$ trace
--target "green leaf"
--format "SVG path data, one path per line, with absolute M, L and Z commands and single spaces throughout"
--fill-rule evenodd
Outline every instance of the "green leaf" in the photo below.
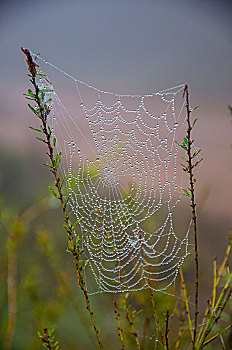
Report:
M 183 144 L 178 143 L 180 142 L 175 141 L 176 144 L 181 147 L 185 150 L 187 150 L 187 147 Z
M 34 102 L 35 98 L 27 97 L 29 95 L 26 94 L 22 94 L 26 96 L 25 98 L 29 100 L 33 100 Z
M 63 226 L 66 230 L 67 232 L 72 233 L 72 232 L 68 226 L 64 224 Z
M 52 164 L 48 162 L 45 164 L 45 165 L 49 167 L 54 168 Z M 49 187 L 50 189 L 50 186 Z
M 192 158 L 196 157 L 201 151 L 201 149 L 199 149 L 199 150 L 194 152 Z
M 36 109 L 34 108 L 29 104 L 28 105 L 28 106 L 34 114 L 38 115 L 38 113 Z
M 128 291 L 125 295 L 125 299 L 128 299 L 129 295 L 129 293 Z
M 188 141 L 186 137 L 184 137 L 183 140 L 183 145 L 186 144 L 184 145 L 188 146 Z
M 53 146 L 55 149 L 56 142 L 56 138 L 54 136 L 53 141 Z
M 183 189 L 184 193 L 183 194 L 191 198 L 191 196 L 189 192 L 187 190 Z
M 79 268 L 80 268 L 84 269 L 87 265 L 89 261 L 90 260 L 79 260 L 78 262 Z
M 46 145 L 47 143 L 44 139 L 37 137 L 35 138 L 38 139 L 40 141 L 44 142 Z
M 60 152 L 56 154 L 55 161 L 55 168 L 58 169 L 61 159 L 62 153 L 60 150 Z
M 196 110 L 199 106 L 199 105 L 195 106 L 191 111 L 192 112 Z
M 29 90 L 28 88 L 28 93 L 31 97 L 35 98 L 35 96 L 30 88 Z
M 49 185 L 49 189 L 53 195 L 57 198 L 58 196 L 54 189 L 50 186 Z
M 138 311 L 135 310 L 133 311 L 131 316 L 133 317 L 131 318 L 134 318 L 143 311 L 142 309 Z
M 195 118 L 193 122 L 192 127 L 193 127 L 198 119 L 199 118 Z
M 195 167 L 204 159 L 202 158 L 194 164 L 193 167 Z
M 73 230 L 75 228 L 78 223 L 82 220 L 82 217 L 76 221 L 73 225 Z
M 52 89 L 43 89 L 40 91 L 45 92 L 54 92 L 54 90 Z
M 40 132 L 42 131 L 40 129 L 36 129 L 36 128 L 30 126 L 29 128 L 35 131 Z
M 89 232 L 87 230 L 86 233 L 80 238 L 82 239 L 79 239 L 80 242 L 83 241 L 83 240 Z M 80 220 L 80 219 L 79 218 L 79 220 Z

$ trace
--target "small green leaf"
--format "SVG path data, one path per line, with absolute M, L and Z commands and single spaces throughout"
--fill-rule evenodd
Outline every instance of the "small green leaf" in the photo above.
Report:
M 46 145 L 47 143 L 44 139 L 37 137 L 35 138 L 38 139 L 40 141 L 45 143 Z
M 125 299 L 128 299 L 129 295 L 129 293 L 128 291 L 125 295 Z
M 66 230 L 67 232 L 72 233 L 72 232 L 68 226 L 64 224 L 63 226 Z
M 199 105 L 195 106 L 191 111 L 192 112 L 196 110 L 199 106 Z
M 131 318 L 134 318 L 143 311 L 142 309 L 138 311 L 135 310 L 133 311 L 131 316 L 133 317 Z
M 184 189 L 183 188 L 184 193 L 183 194 L 189 197 L 191 197 L 190 193 L 186 190 Z
M 184 145 L 188 146 L 188 141 L 186 137 L 184 137 L 183 140 L 183 145 L 186 144 Z
M 85 237 L 86 237 L 89 232 L 87 230 L 86 232 L 79 240 L 79 242 L 83 241 Z M 80 220 L 80 219 L 79 218 L 79 220 Z
M 40 91 L 45 92 L 54 92 L 54 90 L 52 89 L 43 89 Z
M 204 159 L 202 158 L 194 164 L 193 167 L 195 167 Z
M 45 164 L 45 165 L 49 167 L 54 168 L 52 164 L 48 162 Z M 50 186 L 49 185 L 49 187 L 50 187 Z
M 198 119 L 199 118 L 195 118 L 193 122 L 192 127 L 193 127 Z
M 36 129 L 36 128 L 30 126 L 29 128 L 35 131 L 40 132 L 42 131 L 40 129 Z
M 38 115 L 38 113 L 36 109 L 34 108 L 29 104 L 28 105 L 28 106 L 34 114 Z
M 54 189 L 50 186 L 49 185 L 49 189 L 53 195 L 57 198 L 58 196 Z
M 35 98 L 27 97 L 29 95 L 23 94 L 23 95 L 27 96 L 25 98 L 29 100 L 33 100 L 34 102 Z
M 73 226 L 73 230 L 75 228 L 78 223 L 82 220 L 82 217 L 76 221 Z
M 185 150 L 187 150 L 187 147 L 183 144 L 178 143 L 180 142 L 175 141 L 176 144 L 181 147 Z
M 53 140 L 53 146 L 55 149 L 56 141 L 56 137 L 54 137 Z
M 60 150 L 60 152 L 56 154 L 55 161 L 55 168 L 58 169 L 61 159 L 62 153 Z
M 199 150 L 194 152 L 192 158 L 196 157 L 201 151 L 201 149 L 199 149 Z
M 28 89 L 28 94 L 32 97 L 34 98 L 35 97 L 31 89 Z

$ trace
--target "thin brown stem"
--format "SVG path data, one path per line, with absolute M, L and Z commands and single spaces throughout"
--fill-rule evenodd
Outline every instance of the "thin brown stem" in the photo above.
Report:
M 149 293 L 150 299 L 152 306 L 152 310 L 154 317 L 155 315 L 156 324 L 158 328 L 159 333 L 162 344 L 165 348 L 165 342 L 164 337 L 160 324 L 159 317 L 157 312 L 155 303 L 154 298 L 153 290 L 151 284 L 151 282 L 149 278 L 146 278 L 147 283 L 149 287 Z M 142 244 L 141 249 L 142 253 L 144 261 L 145 261 L 145 254 L 143 245 Z M 139 234 L 139 238 L 141 242 L 142 239 L 142 232 L 140 231 Z M 146 264 L 145 269 L 148 273 L 149 272 L 148 267 Z
M 123 296 L 123 300 L 125 305 L 126 316 L 128 321 L 131 328 L 131 333 L 135 338 L 136 343 L 138 350 L 141 350 L 141 347 L 139 342 L 138 335 L 135 329 L 135 327 L 134 325 L 132 316 L 130 312 L 128 303 L 124 293 L 121 295 Z
M 120 338 L 122 349 L 123 350 L 125 349 L 125 346 L 123 337 L 123 333 L 120 323 L 120 314 L 119 314 L 117 305 L 116 298 L 114 298 L 113 303 L 114 301 L 115 311 L 116 317 L 118 328 L 118 334 Z
M 193 172 L 194 164 L 193 166 L 192 145 L 193 142 L 191 138 L 191 133 L 192 127 L 190 119 L 190 113 L 191 113 L 189 101 L 189 94 L 188 87 L 189 86 L 185 85 L 185 92 L 184 90 L 186 100 L 187 122 L 187 141 L 188 141 L 187 145 L 188 165 L 188 169 L 190 186 L 191 200 L 192 216 L 194 236 L 195 263 L 195 301 L 195 309 L 194 326 L 193 349 L 194 349 L 196 341 L 197 330 L 198 318 L 198 309 L 199 287 L 199 268 L 198 249 L 198 245 L 197 222 L 196 208 L 195 199 L 195 191 L 194 184 L 195 182 Z
M 180 311 L 179 320 L 179 328 L 178 335 L 174 350 L 177 350 L 179 347 L 181 340 L 182 335 L 184 330 L 185 312 L 185 302 L 183 302 L 182 306 L 183 305 L 181 313 Z
M 166 318 L 165 325 L 166 323 L 165 332 L 165 341 L 166 349 L 169 350 L 169 342 L 168 338 L 169 328 L 169 320 L 170 314 L 169 316 L 169 312 L 168 308 L 166 314 Z
M 48 151 L 48 155 L 52 166 L 51 170 L 55 178 L 55 185 L 57 189 L 58 193 L 58 198 L 60 201 L 62 208 L 64 220 L 65 223 L 68 228 L 67 232 L 70 250 L 74 258 L 77 276 L 78 280 L 78 284 L 84 295 L 87 309 L 90 315 L 91 321 L 96 334 L 98 344 L 100 349 L 103 349 L 98 330 L 92 310 L 90 304 L 82 273 L 82 267 L 79 266 L 79 255 L 74 242 L 74 229 L 72 225 L 69 220 L 69 216 L 67 212 L 67 201 L 64 196 L 62 190 L 62 185 L 58 173 L 54 152 L 54 148 L 51 143 L 52 134 L 50 129 L 47 124 L 47 118 L 50 111 L 49 107 L 45 108 L 41 102 L 39 95 L 40 91 L 38 86 L 36 82 L 36 70 L 38 66 L 33 60 L 29 50 L 22 48 L 22 50 L 25 54 L 27 58 L 26 61 L 28 65 L 28 69 L 31 75 L 31 79 L 30 80 L 34 87 L 35 91 L 34 95 L 36 104 L 38 108 L 39 112 L 38 118 L 41 120 L 43 133 L 47 139 L 44 141 L 47 145 Z

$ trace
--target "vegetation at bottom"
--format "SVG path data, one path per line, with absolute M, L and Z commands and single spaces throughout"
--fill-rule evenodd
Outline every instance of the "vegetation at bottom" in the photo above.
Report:
M 215 258 L 207 264 L 205 275 L 212 269 L 211 292 L 207 295 L 201 295 L 201 284 L 203 279 L 199 262 L 199 234 L 196 210 L 195 193 L 196 180 L 194 170 L 202 160 L 197 157 L 200 151 L 193 151 L 192 131 L 197 119 L 192 117 L 195 109 L 190 109 L 188 85 L 183 92 L 186 103 L 186 136 L 179 145 L 184 152 L 182 168 L 189 180 L 189 188 L 184 189 L 184 193 L 189 199 L 192 215 L 194 243 L 194 253 L 179 271 L 179 277 L 175 284 L 163 293 L 149 289 L 138 292 L 115 294 L 102 294 L 90 297 L 83 277 L 83 271 L 87 262 L 82 257 L 81 241 L 83 237 L 73 235 L 77 223 L 71 220 L 68 213 L 68 196 L 59 177 L 59 166 L 62 161 L 62 153 L 56 149 L 56 141 L 48 125 L 49 103 L 45 99 L 45 91 L 40 90 L 37 84 L 37 77 L 46 77 L 27 49 L 22 48 L 28 66 L 29 76 L 33 89 L 29 89 L 26 96 L 33 104 L 29 106 L 38 122 L 37 128 L 32 128 L 40 135 L 39 140 L 44 144 L 48 157 L 47 167 L 52 173 L 54 184 L 50 186 L 50 195 L 34 199 L 34 203 L 17 209 L 14 204 L 6 205 L 6 198 L 2 196 L 0 206 L 0 228 L 1 232 L 0 261 L 0 348 L 7 350 L 20 349 L 116 349 L 228 349 L 232 348 L 232 337 L 231 326 L 232 321 L 231 308 L 232 276 L 230 262 L 231 238 L 225 248 L 225 256 L 219 261 Z

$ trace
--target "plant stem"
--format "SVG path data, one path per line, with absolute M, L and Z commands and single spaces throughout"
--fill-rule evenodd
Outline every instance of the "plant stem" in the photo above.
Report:
M 51 143 L 51 138 L 52 136 L 51 131 L 48 127 L 47 122 L 47 118 L 50 111 L 49 109 L 45 109 L 40 99 L 39 94 L 40 90 L 36 82 L 36 67 L 39 67 L 33 60 L 29 50 L 22 48 L 22 51 L 26 54 L 27 58 L 28 69 L 32 75 L 30 80 L 34 87 L 35 91 L 34 95 L 36 104 L 38 108 L 39 112 L 38 116 L 42 123 L 43 134 L 45 135 L 46 139 L 45 143 L 47 144 L 48 150 L 48 155 L 52 166 L 51 170 L 55 178 L 55 185 L 57 188 L 58 194 L 58 198 L 61 204 L 65 223 L 69 228 L 67 231 L 70 250 L 74 258 L 79 287 L 82 291 L 84 295 L 87 309 L 90 315 L 93 327 L 95 331 L 98 343 L 100 349 L 103 349 L 98 330 L 92 310 L 90 304 L 82 273 L 82 267 L 79 266 L 79 255 L 74 242 L 74 229 L 71 223 L 70 226 L 69 216 L 66 209 L 68 203 L 63 194 L 62 189 L 62 185 L 59 177 L 55 159 L 54 154 L 54 148 Z
M 195 275 L 196 273 L 195 280 L 195 309 L 194 326 L 193 349 L 194 349 L 196 341 L 197 330 L 198 318 L 198 309 L 199 287 L 199 268 L 198 249 L 198 245 L 197 222 L 196 208 L 195 199 L 194 178 L 193 171 L 193 167 L 192 146 L 193 141 L 191 138 L 191 134 L 192 126 L 190 120 L 190 115 L 189 94 L 188 87 L 189 86 L 185 85 L 185 92 L 184 90 L 186 100 L 187 122 L 187 139 L 188 143 L 187 147 L 188 163 L 188 169 L 190 185 L 191 199 L 192 216 L 194 235 L 194 239 L 195 261 Z
M 119 335 L 122 347 L 122 350 L 126 349 L 125 348 L 124 340 L 123 338 L 122 329 L 120 323 L 120 316 L 118 310 L 116 299 L 115 297 L 114 299 L 113 303 L 114 301 L 115 310 L 116 318 L 118 326 L 118 335 Z
M 154 298 L 153 290 L 151 284 L 151 282 L 149 278 L 146 278 L 147 283 L 149 287 L 149 293 L 150 299 L 152 306 L 153 315 L 155 316 L 156 323 L 158 328 L 161 341 L 164 348 L 165 350 L 165 345 L 164 336 L 162 332 L 162 330 L 160 324 L 159 317 L 157 312 L 155 303 Z M 142 255 L 145 262 L 145 256 L 144 247 L 142 243 L 141 247 Z M 142 240 L 142 233 L 140 230 L 139 234 L 139 238 L 141 242 Z M 146 265 L 145 268 L 145 270 L 149 273 L 148 265 Z
M 232 290 L 231 288 L 232 284 L 232 274 L 231 274 L 228 279 L 223 290 L 220 295 L 216 304 L 215 308 L 212 312 L 205 327 L 204 331 L 203 331 L 198 343 L 196 345 L 196 350 L 200 350 L 203 349 L 206 338 L 208 336 L 214 325 L 218 320 L 220 318 L 221 314 L 223 311 L 231 296 Z
M 137 333 L 135 329 L 135 328 L 132 317 L 130 313 L 129 307 L 127 302 L 127 298 L 126 298 L 124 293 L 122 293 L 123 298 L 125 305 L 126 316 L 131 328 L 131 334 L 134 335 L 136 343 L 138 350 L 142 350 L 141 349 Z
M 167 309 L 166 315 L 166 319 L 165 324 L 166 322 L 165 335 L 165 341 L 166 349 L 169 350 L 169 343 L 168 339 L 169 327 L 169 315 L 170 317 L 169 312 L 169 310 Z

